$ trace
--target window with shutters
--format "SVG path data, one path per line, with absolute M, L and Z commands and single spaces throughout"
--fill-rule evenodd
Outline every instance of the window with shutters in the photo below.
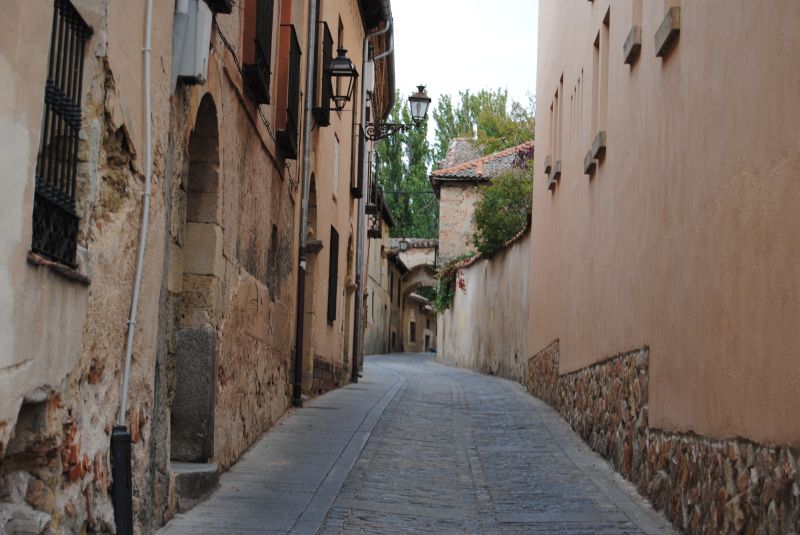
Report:
M 294 25 L 281 25 L 281 43 L 288 45 L 288 59 L 287 69 L 285 110 L 279 110 L 278 119 L 279 128 L 276 139 L 278 147 L 283 157 L 287 159 L 296 159 L 298 154 L 298 131 L 300 116 L 300 84 L 301 52 L 299 42 Z
M 55 0 L 45 95 L 44 114 L 35 174 L 32 239 L 31 249 L 35 252 L 71 267 L 77 267 L 76 260 L 79 220 L 76 210 L 76 183 L 79 137 L 81 126 L 81 100 L 85 44 L 93 33 L 69 0 Z
M 256 104 L 269 104 L 270 100 L 269 85 L 270 85 L 274 11 L 274 0 L 251 0 L 247 6 L 245 35 L 243 74 L 245 82 L 251 97 Z
M 330 241 L 329 246 L 329 266 L 328 297 L 327 318 L 328 322 L 332 324 L 336 320 L 337 297 L 338 264 L 339 244 L 339 235 L 335 228 L 331 227 Z
M 325 70 L 333 58 L 333 39 L 328 25 L 325 21 L 318 22 L 316 50 L 316 56 L 317 72 L 315 77 L 314 92 L 314 103 L 313 114 L 318 126 L 323 127 L 330 125 L 330 119 L 331 97 L 330 84 L 326 83 Z

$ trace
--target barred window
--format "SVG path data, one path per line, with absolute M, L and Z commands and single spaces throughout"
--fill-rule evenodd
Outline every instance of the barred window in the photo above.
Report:
M 76 183 L 79 134 L 81 127 L 81 99 L 85 44 L 93 32 L 68 0 L 55 0 L 47 78 L 45 88 L 45 102 L 42 129 L 36 167 L 33 218 L 32 251 L 75 268 L 79 222 L 76 210 Z

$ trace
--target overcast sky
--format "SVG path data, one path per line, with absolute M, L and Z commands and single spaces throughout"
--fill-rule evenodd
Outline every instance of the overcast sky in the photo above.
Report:
M 538 0 L 407 0 L 392 0 L 392 9 L 395 25 L 396 85 L 402 96 L 409 96 L 418 84 L 425 84 L 432 99 L 431 112 L 435 107 L 439 94 L 452 94 L 455 98 L 460 90 L 472 90 L 506 88 L 513 99 L 524 103 L 535 93 L 536 77 Z

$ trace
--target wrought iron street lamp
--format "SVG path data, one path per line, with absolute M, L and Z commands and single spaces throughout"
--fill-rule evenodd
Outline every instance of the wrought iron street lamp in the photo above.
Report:
M 399 248 L 401 252 L 405 252 L 409 249 L 409 244 L 408 240 L 404 237 L 400 239 L 399 244 Z
M 428 108 L 431 102 L 431 98 L 425 93 L 425 86 L 421 85 L 417 87 L 418 91 L 408 98 L 411 117 L 415 124 L 418 125 L 422 123 L 427 115 Z
M 334 104 L 334 109 L 340 111 L 344 109 L 345 104 L 351 100 L 358 73 L 353 63 L 346 55 L 347 50 L 339 48 L 337 57 L 332 60 L 325 69 L 326 78 L 329 85 L 328 89 Z
M 430 104 L 431 100 L 425 92 L 425 86 L 420 85 L 417 92 L 408 97 L 410 112 L 413 124 L 395 123 L 367 123 L 365 126 L 365 137 L 370 140 L 375 141 L 383 139 L 401 132 L 405 132 L 422 124 L 427 116 L 427 111 Z

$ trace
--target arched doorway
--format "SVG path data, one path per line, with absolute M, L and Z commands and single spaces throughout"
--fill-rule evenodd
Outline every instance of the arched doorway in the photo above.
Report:
M 436 345 L 437 331 L 437 320 L 432 304 L 433 293 L 436 283 L 434 267 L 426 264 L 421 264 L 412 268 L 402 277 L 402 290 L 401 331 L 402 349 L 406 352 L 428 352 Z
M 218 121 L 216 107 L 212 97 L 207 94 L 202 99 L 190 137 L 188 151 L 189 161 L 186 179 L 182 185 L 186 195 L 186 214 L 181 241 L 182 277 L 177 320 L 174 334 L 175 350 L 175 393 L 171 407 L 171 459 L 186 462 L 205 462 L 213 458 L 217 343 L 216 328 L 219 293 L 224 263 L 222 257 L 222 229 L 221 224 Z

